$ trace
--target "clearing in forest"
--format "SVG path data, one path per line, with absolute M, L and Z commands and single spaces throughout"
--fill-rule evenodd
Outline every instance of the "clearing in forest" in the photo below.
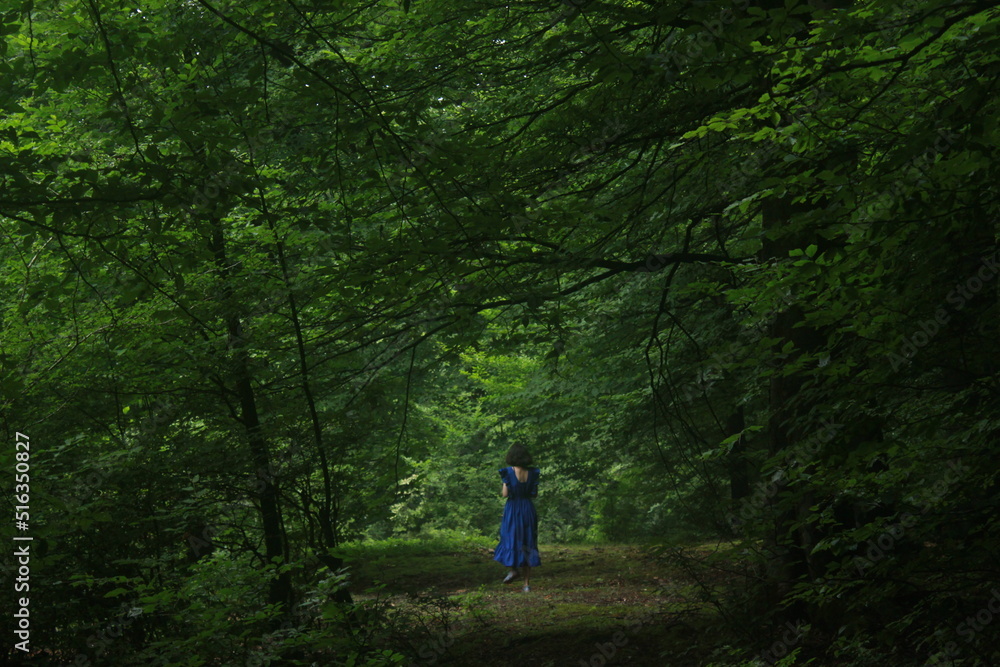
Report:
M 506 569 L 492 560 L 492 550 L 479 542 L 444 545 L 427 542 L 393 542 L 387 545 L 354 547 L 346 554 L 351 571 L 351 591 L 356 601 L 363 602 L 384 622 L 380 628 L 358 631 L 358 642 L 406 647 L 417 656 L 411 665 L 438 664 L 501 666 L 514 664 L 540 666 L 625 664 L 644 665 L 703 665 L 709 663 L 718 618 L 716 608 L 705 601 L 724 578 L 707 585 L 704 571 L 695 578 L 661 552 L 629 545 L 541 545 L 543 565 L 532 571 L 530 593 L 522 590 L 523 580 L 501 584 Z M 685 550 L 688 556 L 705 555 L 717 545 L 701 545 Z

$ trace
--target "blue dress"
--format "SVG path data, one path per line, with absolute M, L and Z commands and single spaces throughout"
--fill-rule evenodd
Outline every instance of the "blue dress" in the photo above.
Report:
M 499 469 L 500 477 L 507 486 L 508 492 L 500 528 L 500 539 L 494 553 L 494 559 L 504 565 L 513 568 L 528 566 L 535 567 L 541 565 L 537 545 L 537 514 L 531 498 L 537 497 L 538 480 L 540 472 L 538 468 L 531 468 L 526 482 L 519 482 L 512 467 Z

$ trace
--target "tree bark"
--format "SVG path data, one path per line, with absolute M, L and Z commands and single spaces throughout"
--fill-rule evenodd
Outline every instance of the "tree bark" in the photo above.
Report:
M 728 457 L 728 463 L 730 482 L 730 492 L 731 500 L 735 502 L 749 496 L 751 492 L 749 481 L 748 465 L 745 456 L 746 442 L 742 436 L 734 442 Z M 745 428 L 745 422 L 743 406 L 737 406 L 727 420 L 726 429 L 726 436 L 730 437 L 742 432 Z
M 320 541 L 318 559 L 331 570 L 336 571 L 344 566 L 344 560 L 330 554 L 327 550 L 337 545 L 336 533 L 334 529 L 334 515 L 331 509 L 335 503 L 333 482 L 324 441 L 322 423 L 319 416 L 310 379 L 307 352 L 300 319 L 298 306 L 293 289 L 291 276 L 285 254 L 283 241 L 278 238 L 273 223 L 269 223 L 271 230 L 275 235 L 275 247 L 287 293 L 287 300 L 295 337 L 299 364 L 302 391 L 308 408 L 313 435 L 313 440 L 323 480 L 323 496 L 319 503 L 318 514 Z M 344 587 L 335 591 L 334 598 L 339 602 L 351 603 L 353 601 L 349 591 Z
M 276 482 L 272 472 L 270 447 L 262 431 L 247 353 L 247 344 L 238 308 L 232 297 L 231 280 L 233 269 L 227 260 L 225 238 L 220 219 L 215 218 L 213 224 L 211 244 L 222 286 L 228 349 L 231 356 L 231 369 L 235 392 L 239 400 L 240 409 L 239 420 L 244 430 L 256 476 L 256 491 L 263 533 L 266 558 L 270 564 L 279 566 L 287 563 L 288 557 Z M 286 614 L 293 598 L 290 572 L 282 572 L 273 577 L 269 585 L 268 603 L 279 606 Z
M 780 367 L 794 361 L 799 355 L 816 350 L 821 344 L 820 336 L 813 328 L 802 326 L 803 312 L 799 306 L 793 303 L 775 313 L 768 335 L 775 340 L 775 371 L 769 382 L 769 406 L 768 443 L 770 456 L 788 455 L 795 459 L 792 465 L 801 465 L 796 452 L 803 451 L 810 434 L 806 417 L 815 401 L 802 397 L 807 376 L 801 371 L 791 374 L 781 372 Z M 811 508 L 814 503 L 813 492 L 795 479 L 786 488 L 792 492 L 792 499 L 771 499 L 777 510 L 773 518 L 774 524 L 764 543 L 771 554 L 771 575 L 777 602 L 786 597 L 795 583 L 810 574 L 810 553 L 816 542 L 811 526 Z M 805 209 L 791 203 L 790 197 L 767 199 L 762 210 L 765 239 L 762 261 L 780 261 L 787 258 L 789 249 L 806 247 L 809 241 L 800 234 L 777 234 L 792 225 L 794 214 Z M 788 620 L 797 621 L 808 615 L 804 605 L 787 606 Z M 793 345 L 791 356 L 783 360 L 782 348 L 790 341 Z

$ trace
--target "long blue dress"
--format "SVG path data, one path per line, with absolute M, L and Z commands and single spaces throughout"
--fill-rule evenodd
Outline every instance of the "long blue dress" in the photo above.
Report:
M 507 486 L 508 494 L 501 523 L 499 543 L 494 552 L 494 559 L 504 565 L 513 568 L 528 566 L 535 567 L 541 565 L 537 545 L 537 514 L 531 498 L 537 497 L 538 481 L 540 472 L 539 468 L 531 468 L 526 482 L 520 483 L 512 467 L 499 469 L 500 477 Z

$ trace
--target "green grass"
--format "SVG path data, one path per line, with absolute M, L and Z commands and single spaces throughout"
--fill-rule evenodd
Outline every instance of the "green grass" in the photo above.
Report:
M 523 593 L 520 579 L 508 585 L 500 583 L 506 569 L 492 560 L 493 540 L 451 533 L 441 533 L 417 539 L 391 539 L 346 545 L 338 551 L 350 567 L 350 589 L 356 601 L 378 601 L 412 627 L 415 664 L 507 665 L 515 654 L 527 657 L 526 665 L 577 665 L 610 650 L 621 664 L 703 665 L 710 647 L 691 637 L 711 638 L 709 630 L 719 622 L 714 608 L 698 598 L 702 589 L 686 572 L 647 548 L 627 545 L 540 545 L 542 566 L 531 571 L 531 592 Z

